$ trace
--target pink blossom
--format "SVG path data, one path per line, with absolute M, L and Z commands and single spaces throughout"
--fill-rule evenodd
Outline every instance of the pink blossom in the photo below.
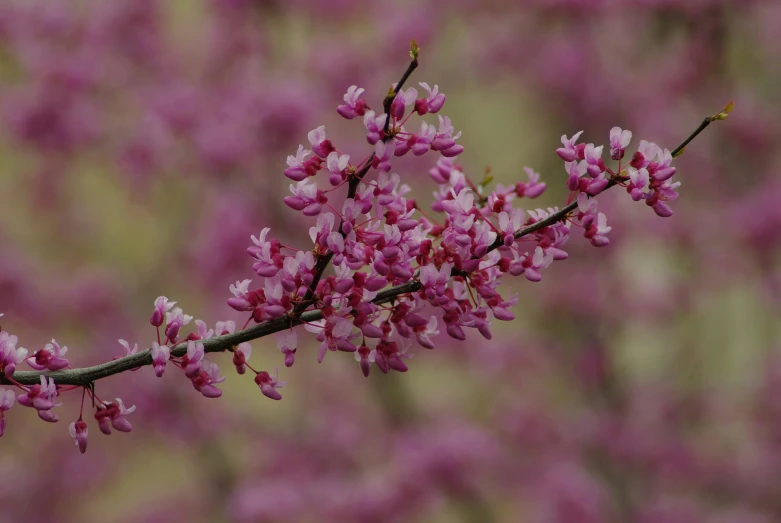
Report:
M 462 153 L 464 149 L 462 146 L 456 144 L 456 140 L 461 136 L 460 132 L 454 134 L 454 130 L 450 118 L 438 115 L 439 123 L 439 129 L 435 139 L 431 142 L 431 149 L 439 152 L 446 157 L 453 157 Z
M 401 89 L 395 96 L 391 105 L 390 113 L 392 117 L 398 121 L 403 119 L 406 109 L 406 108 L 414 103 L 417 96 L 417 90 L 413 88 L 409 88 L 405 90 Z
M 601 158 L 604 146 L 599 146 L 597 147 L 590 143 L 585 146 L 584 151 L 584 156 L 587 167 L 588 174 L 593 178 L 599 177 L 600 173 L 605 172 L 605 166 L 604 162 Z
M 556 152 L 560 158 L 566 162 L 573 162 L 576 160 L 584 158 L 583 153 L 586 144 L 575 144 L 583 132 L 582 130 L 574 135 L 571 139 L 568 139 L 566 135 L 562 135 L 561 140 L 564 147 L 556 149 Z
M 51 343 L 46 344 L 44 348 L 37 351 L 30 357 L 26 360 L 29 366 L 38 371 L 44 370 L 55 371 L 63 369 L 69 366 L 69 361 L 63 357 L 67 352 L 67 346 L 60 346 L 53 338 Z
M 627 192 L 629 192 L 633 200 L 637 201 L 643 198 L 646 194 L 645 190 L 648 186 L 649 182 L 649 175 L 647 169 L 643 168 L 638 170 L 638 169 L 631 168 L 627 171 L 631 182 L 627 186 Z
M 204 321 L 199 319 L 195 319 L 196 328 L 196 332 L 193 332 L 188 335 L 188 340 L 199 340 L 207 339 L 213 337 L 214 333 L 213 329 L 208 329 L 208 327 Z
M 285 367 L 291 367 L 294 363 L 298 342 L 296 332 L 292 330 L 285 330 L 287 331 L 282 331 L 276 334 L 276 342 L 277 346 L 284 355 Z
M 625 149 L 631 141 L 632 136 L 632 132 L 628 130 L 623 130 L 619 127 L 612 127 L 609 134 L 610 138 L 610 147 L 611 159 L 615 160 L 619 160 L 623 158 L 625 153 Z
M 370 110 L 365 113 L 363 122 L 368 132 L 366 136 L 369 144 L 374 145 L 382 138 L 385 123 L 388 115 L 384 114 L 377 116 L 374 111 Z
M 307 150 L 301 145 L 299 145 L 296 155 L 289 155 L 286 162 L 288 167 L 284 172 L 285 176 L 295 181 L 300 181 L 305 179 L 310 174 L 307 170 L 307 164 L 306 160 L 307 156 L 311 154 L 311 150 Z
M 221 396 L 223 392 L 214 385 L 225 381 L 224 377 L 219 376 L 219 366 L 215 363 L 204 358 L 200 363 L 200 369 L 198 373 L 191 378 L 192 383 L 194 388 L 200 392 L 204 397 L 211 398 L 217 398 Z
M 155 300 L 153 313 L 149 320 L 151 324 L 156 327 L 160 327 L 163 323 L 166 313 L 172 309 L 176 304 L 178 302 L 170 302 L 166 296 L 160 296 Z
M 373 162 L 373 167 L 380 171 L 387 172 L 391 171 L 391 164 L 390 159 L 396 152 L 396 141 L 392 140 L 386 141 L 388 142 L 378 141 L 375 145 L 375 156 Z
M 433 89 L 426 83 L 421 82 L 419 84 L 423 89 L 427 91 L 428 95 L 426 98 L 422 98 L 416 101 L 415 106 L 415 110 L 421 115 L 429 113 L 437 113 L 443 106 L 446 99 L 445 95 L 439 92 L 438 85 L 434 85 Z
M 165 335 L 172 343 L 176 343 L 180 329 L 191 322 L 193 318 L 191 315 L 185 315 L 182 309 L 177 307 L 166 313 L 166 323 Z
M 503 244 L 508 247 L 513 244 L 515 240 L 514 235 L 516 231 L 520 230 L 524 220 L 524 212 L 520 209 L 513 209 L 510 214 L 504 211 L 500 213 L 498 217 L 499 221 L 499 228 L 503 235 Z
M 153 361 L 153 366 L 156 377 L 162 377 L 165 370 L 166 364 L 170 357 L 170 348 L 166 345 L 161 345 L 154 341 L 152 341 L 151 354 Z
M 82 454 L 86 452 L 87 447 L 88 431 L 87 423 L 80 418 L 77 422 L 72 422 L 69 427 L 69 432 L 76 446 Z
M 12 377 L 15 371 L 17 365 L 27 358 L 28 350 L 21 347 L 16 347 L 18 340 L 17 336 L 11 335 L 6 331 L 0 331 L 0 370 L 8 377 Z
M 255 382 L 259 387 L 262 393 L 268 398 L 276 400 L 281 400 L 282 398 L 281 394 L 276 389 L 283 387 L 287 383 L 278 381 L 278 373 L 275 369 L 275 374 L 272 378 L 267 371 L 258 372 L 254 379 Z
M 350 156 L 346 154 L 340 154 L 336 151 L 332 151 L 328 156 L 326 160 L 326 164 L 329 171 L 335 174 L 341 174 L 345 169 L 349 163 Z
M 325 125 L 323 125 L 309 132 L 308 137 L 314 153 L 321 158 L 326 158 L 330 153 L 334 151 L 334 147 L 330 140 L 326 139 Z
M 121 432 L 128 432 L 132 431 L 132 424 L 124 417 L 136 410 L 135 404 L 129 408 L 126 408 L 123 402 L 120 398 L 116 398 L 115 402 L 104 402 L 102 406 L 99 406 L 94 415 L 98 423 L 100 431 L 110 436 L 112 427 Z
M 539 245 L 535 249 L 533 254 L 525 253 L 520 264 L 521 270 L 516 274 L 523 274 L 530 282 L 539 282 L 542 278 L 540 271 L 541 270 L 548 267 L 553 261 L 553 253 L 546 253 Z M 511 273 L 515 274 L 512 270 Z
M 233 294 L 233 298 L 228 299 L 227 304 L 234 309 L 238 311 L 250 311 L 254 309 L 254 305 L 249 301 L 251 300 L 249 291 L 250 279 L 246 279 L 241 281 L 238 281 L 234 284 L 230 285 L 229 290 Z
M 124 348 L 126 353 L 125 356 L 129 356 L 137 353 L 138 351 L 138 344 L 134 344 L 133 348 L 131 348 L 129 344 L 126 340 L 120 339 L 118 341 L 123 348 Z
M 318 189 L 316 184 L 308 179 L 299 182 L 295 185 L 290 184 L 290 192 L 293 194 L 284 198 L 284 203 L 294 210 L 300 211 L 307 216 L 315 216 L 319 214 L 323 204 L 327 202 L 328 200 L 324 193 Z
M 218 321 L 215 326 L 215 333 L 217 336 L 221 336 L 232 333 L 235 331 L 236 326 L 235 322 L 231 320 L 225 321 Z
M 431 337 L 438 336 L 439 332 L 437 329 L 438 322 L 436 316 L 431 316 L 424 326 L 414 328 L 415 333 L 418 343 L 422 346 L 428 349 L 434 349 L 434 344 Z
M 565 168 L 568 174 L 567 188 L 572 191 L 578 190 L 580 186 L 580 180 L 587 170 L 587 163 L 584 161 L 578 163 L 573 161 L 565 163 Z
M 185 375 L 191 379 L 199 373 L 201 369 L 201 363 L 205 355 L 205 351 L 203 343 L 201 341 L 187 340 L 187 351 L 182 364 L 185 371 Z
M 525 183 L 520 181 L 516 185 L 516 194 L 520 197 L 535 198 L 541 195 L 546 189 L 546 184 L 540 181 L 540 174 L 525 166 L 524 169 L 527 174 L 529 181 Z
M 238 374 L 243 375 L 246 371 L 246 363 L 249 359 L 252 352 L 252 348 L 250 344 L 246 342 L 240 344 L 234 349 L 232 361 Z
M 48 379 L 41 374 L 40 379 L 41 383 L 31 386 L 27 392 L 17 398 L 18 402 L 23 406 L 36 409 L 40 418 L 46 421 L 55 422 L 59 419 L 55 414 L 47 412 L 55 407 L 55 401 L 58 395 L 58 391 L 53 378 Z
M 270 232 L 270 228 L 264 228 L 260 233 L 258 237 L 251 235 L 253 245 L 247 248 L 247 252 L 256 260 L 252 267 L 255 272 L 260 276 L 265 277 L 273 277 L 282 267 L 283 259 L 280 253 L 280 246 L 278 240 L 267 240 L 268 233 Z
M 338 106 L 337 111 L 341 116 L 347 119 L 352 119 L 358 116 L 363 116 L 366 112 L 368 108 L 365 100 L 361 96 L 365 90 L 354 85 L 349 87 L 343 99 L 345 103 Z
M 355 358 L 359 363 L 361 370 L 365 377 L 368 377 L 370 373 L 371 364 L 375 362 L 376 350 L 370 348 L 364 344 L 362 344 L 355 353 Z

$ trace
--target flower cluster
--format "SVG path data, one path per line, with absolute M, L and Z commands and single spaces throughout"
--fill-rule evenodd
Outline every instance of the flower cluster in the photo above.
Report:
M 385 114 L 377 115 L 362 96 L 364 89 L 350 85 L 337 112 L 347 120 L 362 116 L 367 141 L 375 150 L 357 162 L 350 162 L 356 156 L 338 148 L 323 125 L 309 132 L 310 149 L 300 144 L 296 154 L 288 157 L 286 176 L 294 181 L 284 202 L 292 209 L 318 219 L 310 229 L 311 248 L 304 250 L 281 244 L 265 227 L 248 248 L 259 283 L 247 279 L 230 286 L 228 305 L 259 323 L 297 316 L 309 309 L 320 311 L 320 318 L 305 325 L 319 343 L 318 362 L 330 351 L 352 352 L 367 377 L 374 363 L 383 372 L 406 371 L 411 341 L 432 349 L 441 324 L 449 337 L 465 340 L 468 327 L 490 340 L 492 320 L 511 321 L 518 295 L 503 296 L 498 288 L 505 273 L 537 283 L 551 263 L 569 257 L 564 248 L 573 226 L 582 227 L 585 237 L 597 248 L 609 244 L 606 214 L 597 211 L 596 195 L 612 185 L 625 186 L 635 200 L 644 199 L 661 217 L 671 214 L 666 202 L 675 199 L 671 152 L 644 140 L 628 165 L 621 164 L 633 133 L 616 127 L 609 132 L 611 159 L 619 162 L 613 170 L 602 159 L 604 145 L 577 143 L 582 133 L 562 138 L 563 146 L 556 151 L 565 164 L 571 196 L 566 208 L 523 209 L 515 205 L 523 198 L 534 199 L 547 189 L 537 173 L 526 167 L 527 179 L 510 187 L 498 185 L 492 190 L 471 180 L 453 158 L 463 151 L 450 119 L 438 114 L 438 127 L 422 118 L 417 132 L 409 132 L 410 119 L 441 111 L 446 99 L 437 87 L 420 83 L 427 95 L 419 98 L 417 89 L 397 87 Z M 429 176 L 438 184 L 430 215 L 410 197 L 411 189 L 392 168 L 394 159 L 410 153 L 420 156 L 431 152 L 439 154 Z M 279 334 L 278 343 L 287 367 L 293 365 L 297 338 L 291 329 Z M 330 192 L 348 184 L 348 197 L 339 210 L 329 203 Z M 324 268 L 332 263 L 333 273 L 325 277 Z M 319 172 L 324 171 L 325 183 L 316 183 Z
M 464 151 L 450 118 L 437 114 L 437 123 L 426 120 L 443 108 L 447 97 L 435 86 L 419 83 L 425 94 L 402 85 L 417 64 L 415 47 L 412 64 L 384 102 L 382 115 L 371 109 L 358 86 L 349 87 L 337 114 L 349 120 L 361 117 L 370 152 L 358 162 L 327 136 L 324 125 L 308 133 L 309 150 L 302 145 L 288 159 L 284 175 L 293 180 L 285 204 L 315 221 L 309 230 L 310 248 L 301 249 L 282 244 L 265 227 L 247 249 L 259 282 L 247 278 L 230 286 L 229 307 L 248 316 L 240 333 L 233 321 L 219 321 L 213 330 L 162 295 L 156 299 L 149 322 L 157 331 L 150 349 L 139 351 L 138 346 L 119 339 L 126 355 L 113 360 L 109 374 L 151 365 L 156 376 L 162 377 L 169 363 L 182 372 L 197 392 L 210 399 L 223 395 L 217 385 L 223 381 L 218 365 L 207 357 L 208 352 L 230 351 L 237 374 L 251 372 L 263 396 L 280 401 L 278 373 L 254 369 L 249 362 L 252 350 L 247 340 L 274 333 L 286 368 L 294 365 L 299 342 L 293 327 L 302 323 L 318 342 L 317 360 L 321 363 L 328 352 L 352 352 L 365 377 L 374 365 L 383 373 L 407 371 L 412 343 L 433 350 L 441 329 L 452 338 L 464 341 L 470 328 L 491 340 L 493 320 L 512 321 L 518 296 L 499 292 L 503 276 L 524 276 L 529 282 L 541 282 L 545 268 L 568 257 L 564 248 L 573 227 L 580 227 L 593 246 L 607 246 L 611 229 L 593 197 L 615 184 L 625 187 L 634 201 L 643 200 L 662 217 L 673 214 L 667 203 L 677 198 L 672 152 L 642 140 L 627 166 L 622 163 L 633 133 L 614 127 L 609 136 L 610 158 L 618 164 L 611 169 L 602 158 L 604 145 L 577 143 L 581 133 L 562 138 L 563 146 L 555 151 L 564 162 L 570 196 L 564 208 L 521 208 L 517 203 L 540 196 L 547 189 L 539 174 L 526 167 L 526 181 L 490 187 L 490 177 L 476 184 L 453 159 Z M 35 409 L 42 420 L 56 423 L 55 402 L 63 391 L 82 389 L 82 413 L 87 396 L 91 399 L 99 429 L 106 434 L 133 430 L 126 417 L 136 406 L 126 407 L 120 398 L 110 402 L 99 399 L 92 381 L 57 385 L 61 370 L 70 368 L 66 348 L 54 340 L 28 358 L 16 337 L 0 330 L 0 377 L 23 392 L 0 389 L 0 436 L 5 426 L 5 413 L 16 402 Z M 392 170 L 396 158 L 408 155 L 437 155 L 429 174 L 436 186 L 430 212 L 420 207 L 400 175 Z M 80 452 L 86 451 L 88 428 L 81 414 L 68 428 Z M 23 361 L 38 372 L 35 383 L 15 381 L 14 370 Z M 332 192 L 346 188 L 346 199 L 338 210 L 332 204 Z M 265 328 L 250 336 L 246 325 L 253 321 Z M 420 119 L 416 132 L 411 132 L 413 116 Z M 183 336 L 182 329 L 193 323 L 194 330 Z

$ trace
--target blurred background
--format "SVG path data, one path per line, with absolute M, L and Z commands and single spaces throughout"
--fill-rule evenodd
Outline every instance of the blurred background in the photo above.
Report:
M 289 382 L 279 403 L 263 398 L 250 378 L 236 376 L 226 355 L 214 357 L 228 377 L 221 400 L 204 399 L 172 368 L 158 381 L 149 368 L 99 382 L 100 395 L 137 405 L 132 432 L 104 437 L 90 418 L 89 452 L 80 456 L 66 430 L 78 411 L 78 398 L 64 394 L 58 425 L 43 424 L 30 409 L 13 408 L 0 447 L 0 522 L 547 522 L 761 523 L 781 521 L 781 151 L 781 3 L 773 0 L 424 0 L 394 2 L 358 0 L 68 0 L 0 0 L 0 308 L 5 326 L 33 351 L 53 337 L 70 348 L 71 363 L 83 367 L 124 355 L 118 337 L 147 348 L 155 336 L 148 322 L 154 299 L 163 294 L 206 323 L 237 318 L 225 304 L 229 283 L 254 276 L 245 248 L 265 225 L 286 243 L 307 245 L 311 221 L 283 206 L 285 158 L 322 123 L 339 148 L 362 158 L 368 150 L 360 121 L 339 120 L 335 109 L 349 85 L 365 86 L 368 103 L 376 107 L 407 65 L 410 39 L 416 38 L 423 51 L 412 80 L 438 84 L 448 97 L 443 111 L 464 134 L 460 165 L 477 180 L 488 167 L 500 184 L 526 180 L 523 165 L 539 170 L 550 188 L 532 207 L 557 205 L 565 200 L 565 173 L 555 151 L 560 135 L 585 130 L 583 141 L 606 145 L 612 125 L 633 130 L 635 136 L 672 149 L 705 118 L 733 99 L 737 107 L 727 121 L 708 128 L 677 162 L 681 191 L 672 218 L 662 219 L 618 189 L 599 197 L 613 229 L 609 248 L 596 249 L 573 233 L 567 261 L 554 263 L 540 284 L 513 281 L 520 297 L 516 321 L 497 325 L 490 344 L 474 333 L 462 344 L 443 337 L 434 351 L 415 349 L 408 374 L 362 376 L 352 355 L 333 354 L 317 365 L 315 340 L 301 330 L 297 364 L 288 370 L 272 339 L 255 341 L 251 362 Z M 428 176 L 431 155 L 396 169 L 424 202 L 436 187 Z

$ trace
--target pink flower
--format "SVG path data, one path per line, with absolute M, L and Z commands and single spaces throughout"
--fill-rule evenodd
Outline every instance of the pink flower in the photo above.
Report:
M 237 373 L 241 375 L 245 374 L 246 370 L 246 363 L 249 359 L 251 355 L 252 349 L 250 344 L 246 342 L 240 344 L 234 349 L 233 353 L 233 357 L 232 361 L 236 369 Z
M 219 368 L 217 364 L 209 360 L 203 359 L 200 364 L 200 372 L 191 378 L 193 387 L 201 393 L 204 397 L 211 398 L 217 398 L 222 395 L 222 391 L 213 384 L 224 382 L 225 378 L 219 376 Z
M 528 167 L 524 167 L 525 170 L 529 179 L 528 183 L 520 182 L 516 183 L 516 194 L 520 197 L 535 198 L 541 195 L 546 189 L 546 184 L 541 182 L 540 181 L 540 174 Z
M 524 212 L 520 209 L 513 209 L 511 215 L 504 211 L 499 214 L 499 228 L 503 235 L 503 244 L 508 247 L 513 244 L 515 240 L 514 235 L 516 231 L 520 230 L 524 220 Z
M 370 373 L 371 364 L 375 362 L 376 351 L 363 344 L 362 344 L 355 353 L 355 358 L 359 363 L 361 370 L 365 377 L 368 377 Z
M 199 340 L 207 339 L 213 337 L 214 333 L 213 329 L 208 329 L 208 327 L 204 321 L 199 319 L 195 319 L 196 328 L 196 332 L 190 333 L 187 338 L 189 339 L 196 340 L 201 339 Z
M 47 380 L 45 376 L 41 375 L 40 378 L 41 383 L 31 386 L 27 392 L 17 398 L 18 402 L 23 406 L 36 409 L 40 418 L 49 422 L 55 422 L 59 420 L 58 416 L 50 411 L 56 406 L 55 401 L 58 395 L 57 387 L 52 377 Z
M 125 356 L 129 356 L 137 353 L 138 351 L 138 345 L 136 344 L 135 343 L 132 349 L 127 341 L 119 338 L 118 342 L 125 348 L 126 354 Z
M 215 334 L 218 336 L 229 334 L 234 332 L 236 326 L 235 322 L 231 320 L 225 321 L 218 321 L 215 326 Z
M 583 151 L 585 147 L 585 144 L 580 144 L 576 145 L 576 143 L 583 131 L 581 131 L 572 136 L 569 140 L 566 135 L 562 135 L 561 140 L 564 147 L 556 149 L 556 152 L 560 158 L 566 162 L 574 162 L 575 160 L 584 158 Z
M 251 239 L 254 245 L 247 248 L 247 252 L 256 260 L 252 267 L 255 272 L 260 276 L 265 277 L 273 277 L 282 268 L 283 260 L 280 251 L 280 245 L 278 240 L 267 240 L 268 233 L 271 231 L 269 227 L 262 229 L 258 237 L 251 235 Z
M 259 387 L 262 393 L 268 398 L 281 401 L 282 397 L 276 389 L 283 387 L 287 383 L 278 381 L 278 373 L 275 369 L 275 374 L 272 378 L 267 371 L 262 371 L 257 373 L 254 379 L 255 382 Z
M 297 348 L 297 336 L 295 331 L 291 330 L 287 330 L 285 331 L 281 331 L 276 334 L 276 344 L 284 356 L 285 367 L 291 367 L 294 363 L 295 355 Z
M 462 146 L 456 144 L 455 142 L 461 135 L 461 133 L 454 134 L 454 130 L 450 118 L 438 115 L 439 123 L 439 130 L 436 137 L 431 144 L 431 149 L 439 152 L 446 157 L 453 157 L 462 153 L 464 149 Z
M 310 175 L 307 169 L 308 163 L 305 158 L 312 153 L 310 152 L 312 151 L 304 149 L 302 145 L 299 145 L 296 155 L 289 155 L 286 162 L 289 167 L 284 171 L 284 175 L 295 181 L 301 181 Z
M 17 365 L 27 358 L 28 350 L 20 347 L 16 347 L 18 340 L 17 336 L 11 335 L 6 331 L 0 331 L 0 370 L 8 377 L 13 376 Z
M 176 343 L 180 329 L 191 322 L 193 318 L 192 316 L 184 314 L 182 308 L 174 308 L 173 310 L 166 313 L 166 321 L 167 323 L 165 331 L 166 338 L 173 343 Z
M 418 343 L 422 346 L 429 349 L 433 349 L 434 345 L 431 338 L 439 334 L 437 328 L 438 322 L 436 316 L 431 316 L 428 321 L 424 326 L 414 328 L 415 333 Z
M 238 311 L 249 311 L 253 310 L 255 306 L 250 303 L 249 288 L 251 281 L 249 278 L 241 281 L 237 281 L 236 284 L 230 285 L 229 290 L 235 297 L 228 299 L 227 304 L 234 309 Z
M 308 138 L 312 146 L 312 149 L 315 154 L 321 158 L 325 158 L 334 150 L 334 146 L 332 145 L 331 141 L 326 139 L 325 125 L 323 125 L 313 130 L 308 133 Z
M 74 441 L 75 444 L 81 453 L 85 453 L 87 447 L 88 429 L 87 423 L 80 418 L 79 420 L 70 424 L 69 428 L 69 432 Z
M 537 246 L 533 254 L 525 253 L 521 262 L 521 270 L 517 273 L 510 271 L 513 274 L 523 274 L 530 282 L 539 282 L 542 278 L 540 271 L 541 270 L 548 267 L 553 261 L 553 253 L 547 253 L 539 246 Z
M 633 168 L 629 168 L 628 173 L 631 182 L 627 186 L 627 192 L 629 192 L 633 200 L 637 201 L 643 198 L 646 194 L 645 190 L 648 186 L 649 182 L 649 175 L 647 169 L 643 168 L 638 170 Z
M 205 355 L 205 351 L 203 343 L 200 341 L 188 340 L 187 345 L 187 352 L 183 359 L 182 363 L 186 376 L 191 379 L 199 373 L 201 369 L 201 363 Z
M 67 346 L 60 346 L 53 338 L 51 343 L 46 344 L 44 348 L 38 351 L 31 356 L 27 360 L 28 365 L 34 369 L 40 371 L 44 370 L 55 371 L 63 369 L 69 366 L 69 361 L 62 356 L 67 353 Z
M 604 146 L 595 147 L 592 143 L 585 145 L 584 154 L 588 174 L 593 178 L 599 177 L 600 173 L 605 172 L 605 166 L 604 162 L 601 158 Z
M 154 341 L 152 341 L 151 355 L 153 359 L 153 365 L 154 371 L 157 377 L 162 377 L 165 370 L 166 364 L 170 357 L 170 348 L 166 345 L 161 345 Z
M 327 202 L 328 200 L 324 193 L 318 189 L 316 183 L 307 179 L 297 183 L 296 185 L 290 185 L 290 191 L 293 195 L 285 197 L 283 201 L 291 208 L 295 210 L 300 211 L 307 216 L 315 216 L 319 214 L 323 204 Z
M 365 90 L 354 85 L 349 87 L 343 99 L 345 103 L 337 107 L 337 112 L 343 117 L 347 119 L 352 119 L 358 116 L 363 116 L 366 112 L 368 108 L 365 100 L 361 96 Z
M 391 171 L 391 164 L 390 160 L 396 151 L 396 143 L 393 139 L 386 142 L 378 141 L 375 145 L 375 155 L 372 166 L 380 171 L 387 172 Z
M 516 316 L 508 309 L 518 304 L 518 295 L 517 293 L 505 301 L 502 301 L 498 295 L 498 294 L 492 299 L 488 301 L 488 305 L 490 306 L 495 318 L 502 321 L 512 321 Z
M 343 178 L 343 173 L 349 164 L 350 156 L 346 154 L 340 154 L 334 150 L 327 156 L 326 163 L 327 168 L 335 178 L 336 184 L 332 180 L 332 185 L 337 185 Z
M 123 432 L 128 432 L 132 431 L 132 424 L 124 417 L 136 410 L 135 404 L 129 408 L 126 408 L 123 402 L 119 397 L 114 403 L 108 402 L 104 402 L 103 406 L 99 406 L 94 415 L 98 423 L 99 428 L 105 435 L 110 435 L 112 427 L 117 430 Z
M 401 89 L 395 96 L 391 105 L 390 113 L 393 118 L 398 121 L 402 120 L 404 116 L 407 107 L 413 104 L 417 96 L 417 90 L 414 88 L 409 88 L 405 90 Z
M 375 112 L 369 109 L 364 116 L 364 125 L 368 131 L 367 138 L 368 143 L 372 145 L 376 144 L 382 137 L 385 123 L 387 119 L 387 115 L 383 114 L 379 116 L 376 116 Z
M 610 131 L 610 147 L 611 159 L 615 160 L 619 160 L 623 158 L 625 153 L 625 149 L 631 141 L 632 136 L 632 132 L 628 130 L 623 130 L 619 127 L 613 127 Z
M 585 161 L 579 162 L 573 162 L 575 161 L 565 163 L 565 168 L 568 174 L 567 188 L 572 191 L 578 190 L 580 186 L 580 177 L 585 174 L 587 170 L 587 164 Z
M 427 91 L 428 95 L 426 98 L 422 98 L 416 101 L 415 106 L 415 110 L 421 115 L 429 113 L 437 113 L 444 105 L 446 98 L 444 94 L 439 93 L 438 85 L 434 85 L 433 89 L 426 83 L 422 82 L 418 84 Z
M 170 302 L 166 296 L 160 296 L 155 300 L 153 313 L 149 320 L 151 324 L 156 327 L 160 327 L 163 323 L 165 314 L 175 306 L 177 302 Z

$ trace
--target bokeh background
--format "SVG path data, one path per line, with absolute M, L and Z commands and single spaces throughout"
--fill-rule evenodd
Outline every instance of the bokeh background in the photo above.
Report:
M 477 180 L 488 167 L 501 184 L 525 179 L 526 164 L 541 172 L 550 189 L 534 206 L 556 205 L 565 199 L 563 164 L 554 153 L 560 135 L 585 130 L 585 142 L 605 143 L 614 124 L 672 149 L 703 119 L 734 99 L 737 110 L 699 137 L 677 162 L 682 196 L 671 219 L 661 219 L 617 189 L 599 197 L 613 227 L 611 246 L 596 250 L 576 234 L 568 245 L 571 259 L 552 265 L 541 283 L 513 282 L 520 295 L 516 321 L 496 326 L 492 343 L 473 335 L 461 344 L 443 337 L 435 351 L 416 350 L 408 374 L 362 376 L 352 356 L 333 354 L 317 365 L 315 341 L 302 332 L 296 365 L 286 370 L 272 339 L 254 342 L 253 365 L 281 369 L 283 401 L 263 398 L 250 378 L 235 376 L 227 356 L 215 357 L 228 377 L 221 400 L 205 399 L 171 368 L 160 381 L 147 369 L 99 382 L 100 395 L 137 405 L 133 433 L 104 437 L 91 422 L 88 453 L 80 456 L 66 430 L 79 400 L 64 394 L 60 424 L 43 424 L 32 411 L 15 406 L 0 444 L 0 522 L 521 522 L 763 523 L 781 521 L 781 133 L 781 3 L 771 0 L 417 0 L 413 2 L 352 0 L 0 0 L 0 306 L 4 326 L 34 350 L 53 337 L 70 347 L 71 363 L 88 366 L 123 354 L 118 337 L 148 347 L 155 333 L 148 323 L 153 300 L 162 293 L 208 324 L 235 317 L 226 304 L 229 283 L 254 276 L 245 248 L 264 225 L 287 242 L 304 244 L 310 221 L 281 204 L 289 182 L 282 174 L 284 159 L 321 123 L 340 148 L 361 157 L 367 149 L 359 121 L 342 122 L 334 111 L 348 85 L 359 84 L 375 107 L 407 65 L 409 40 L 417 38 L 423 54 L 412 80 L 438 84 L 448 97 L 443 113 L 451 116 L 467 150 L 458 161 Z M 397 169 L 425 202 L 435 187 L 426 174 L 431 157 Z

